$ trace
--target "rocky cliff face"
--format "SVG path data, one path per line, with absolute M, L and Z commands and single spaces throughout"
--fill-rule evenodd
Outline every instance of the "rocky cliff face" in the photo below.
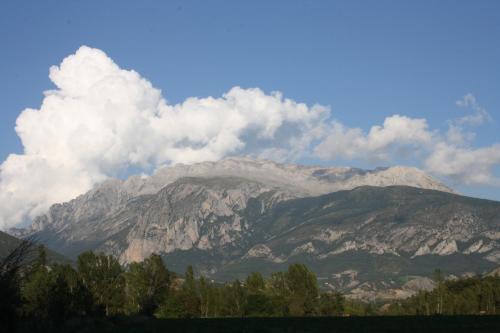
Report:
M 162 253 L 170 268 L 180 271 L 188 264 L 194 264 L 199 271 L 219 279 L 240 277 L 252 270 L 268 272 L 285 268 L 290 262 L 304 262 L 314 269 L 325 287 L 344 290 L 364 295 L 376 295 L 379 289 L 403 288 L 408 276 L 429 276 L 436 267 L 457 275 L 472 271 L 478 273 L 500 264 L 500 203 L 462 197 L 417 169 L 397 167 L 367 171 L 349 168 L 325 168 L 278 164 L 273 162 L 244 159 L 229 159 L 218 162 L 209 162 L 188 166 L 182 165 L 161 169 L 150 177 L 132 177 L 124 181 L 112 180 L 69 202 L 52 206 L 48 213 L 36 219 L 29 230 L 16 230 L 17 235 L 33 234 L 59 252 L 74 257 L 84 250 L 91 249 L 113 254 L 123 263 L 141 260 L 153 253 Z

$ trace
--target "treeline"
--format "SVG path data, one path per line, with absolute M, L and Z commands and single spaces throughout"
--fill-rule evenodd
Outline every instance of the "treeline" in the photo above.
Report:
M 302 264 L 291 264 L 286 272 L 276 272 L 265 278 L 259 273 L 252 273 L 242 281 L 236 280 L 225 283 L 217 283 L 202 276 L 195 276 L 192 267 L 188 267 L 184 275 L 180 277 L 167 269 L 161 257 L 155 254 L 139 263 L 132 263 L 123 268 L 114 256 L 84 252 L 78 258 L 75 266 L 67 264 L 48 264 L 46 248 L 39 246 L 34 260 L 27 265 L 19 265 L 21 255 L 14 256 L 13 264 L 0 264 L 0 290 L 2 297 L 0 304 L 0 318 L 8 327 L 23 319 L 39 323 L 59 323 L 71 318 L 102 318 L 126 316 L 131 317 L 179 318 L 240 317 L 333 316 L 467 314 L 500 314 L 500 277 L 472 278 L 446 282 L 439 272 L 435 278 L 437 286 L 433 291 L 422 291 L 405 300 L 386 304 L 365 303 L 344 298 L 339 292 L 320 292 L 315 274 Z
M 434 280 L 437 286 L 431 291 L 420 291 L 415 295 L 405 300 L 393 303 L 381 313 L 396 315 L 475 315 L 479 314 L 492 315 L 500 315 L 500 276 L 472 277 L 463 279 L 451 280 L 445 280 L 443 275 L 439 270 L 435 272 Z
M 178 276 L 167 269 L 161 257 L 155 254 L 139 263 L 133 263 L 123 268 L 114 256 L 84 252 L 77 258 L 76 267 L 66 264 L 48 264 L 45 247 L 40 246 L 35 260 L 28 266 L 18 272 L 17 282 L 2 286 L 3 290 L 9 287 L 10 303 L 13 307 L 10 318 L 27 318 L 46 321 L 62 321 L 68 318 L 86 316 L 94 317 L 135 316 L 153 316 L 157 318 L 251 317 L 256 316 L 334 316 L 343 314 L 347 311 L 363 314 L 362 304 L 347 302 L 341 294 L 332 292 L 320 292 L 315 274 L 302 264 L 291 264 L 287 271 L 273 273 L 266 279 L 259 273 L 252 273 L 243 281 L 236 280 L 228 283 L 220 284 L 201 276 L 196 277 L 190 265 L 183 276 Z

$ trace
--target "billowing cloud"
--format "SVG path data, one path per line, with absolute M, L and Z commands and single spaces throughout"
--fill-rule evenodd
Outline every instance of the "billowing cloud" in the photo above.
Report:
M 0 228 L 11 226 L 45 211 L 51 204 L 68 200 L 90 189 L 93 185 L 130 167 L 152 168 L 171 163 L 189 163 L 207 160 L 216 160 L 231 154 L 264 155 L 274 151 L 283 159 L 298 158 L 323 127 L 323 122 L 329 115 L 329 109 L 318 105 L 310 106 L 285 98 L 278 92 L 268 95 L 259 89 L 243 89 L 235 86 L 220 98 L 190 98 L 177 105 L 169 105 L 160 91 L 134 71 L 121 69 L 103 51 L 83 46 L 76 53 L 65 58 L 60 65 L 50 68 L 50 78 L 57 88 L 46 92 L 40 109 L 25 109 L 16 120 L 16 131 L 25 147 L 22 155 L 11 154 L 0 166 Z
M 326 160 L 349 160 L 358 159 L 373 163 L 383 162 L 390 163 L 405 156 L 417 157 L 416 163 L 427 171 L 434 175 L 448 179 L 456 184 L 500 186 L 500 181 L 494 172 L 495 168 L 500 165 L 500 144 L 494 144 L 487 147 L 473 148 L 472 144 L 476 135 L 472 128 L 491 121 L 491 117 L 487 111 L 479 105 L 474 95 L 468 93 L 455 104 L 469 111 L 467 115 L 448 121 L 448 129 L 446 133 L 430 130 L 426 120 L 397 115 L 387 117 L 381 125 L 372 126 L 366 134 L 361 128 L 350 128 L 338 122 L 332 122 L 323 141 L 314 148 L 315 155 Z
M 500 186 L 500 180 L 494 175 L 493 171 L 494 167 L 500 165 L 500 144 L 495 144 L 488 147 L 474 149 L 465 147 L 460 147 L 444 142 L 438 142 L 435 146 L 431 154 L 425 161 L 425 165 L 426 169 L 434 174 L 447 177 L 453 180 L 457 183 L 472 185 L 483 185 Z
M 50 68 L 49 77 L 57 88 L 46 92 L 40 109 L 24 109 L 17 119 L 16 130 L 24 147 L 24 154 L 11 154 L 0 166 L 0 230 L 45 212 L 51 204 L 69 200 L 85 192 L 97 183 L 131 168 L 148 171 L 167 164 L 217 160 L 229 155 L 244 155 L 286 161 L 315 157 L 329 161 L 342 160 L 362 160 L 376 164 L 382 161 L 386 164 L 397 161 L 403 156 L 419 154 L 413 162 L 435 175 L 451 179 L 455 182 L 470 184 L 500 184 L 493 171 L 500 163 L 500 144 L 479 148 L 471 148 L 475 133 L 470 128 L 491 120 L 490 116 L 471 93 L 466 95 L 456 104 L 470 113 L 450 121 L 448 131 L 444 133 L 430 129 L 426 120 L 397 115 L 388 116 L 382 124 L 373 126 L 366 132 L 359 128 L 351 128 L 330 118 L 330 112 L 327 107 L 316 105 L 309 106 L 283 97 L 278 91 L 268 94 L 257 88 L 249 89 L 234 87 L 220 97 L 190 98 L 179 104 L 170 105 L 160 91 L 135 71 L 122 69 L 102 51 L 83 46 L 76 53 L 65 58 L 61 64 Z
M 321 158 L 330 160 L 337 159 L 353 159 L 360 158 L 368 160 L 381 161 L 388 161 L 396 154 L 408 149 L 417 149 L 422 146 L 427 146 L 433 141 L 433 134 L 428 130 L 428 126 L 425 119 L 415 119 L 398 115 L 394 115 L 386 118 L 382 126 L 372 126 L 369 132 L 365 134 L 360 128 L 348 128 L 337 122 L 333 123 L 327 137 L 315 149 L 315 153 Z
M 494 171 L 495 167 L 500 165 L 500 144 L 494 144 L 488 147 L 474 148 L 472 146 L 476 134 L 472 129 L 478 126 L 492 121 L 491 115 L 478 103 L 476 98 L 473 94 L 469 93 L 455 103 L 459 107 L 471 111 L 469 114 L 449 121 L 446 137 L 434 142 L 431 152 L 424 162 L 424 167 L 431 173 L 448 178 L 458 184 L 481 185 L 500 186 L 500 180 L 495 176 Z

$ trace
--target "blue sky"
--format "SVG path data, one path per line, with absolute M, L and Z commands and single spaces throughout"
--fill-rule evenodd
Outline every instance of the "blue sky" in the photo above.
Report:
M 311 105 L 316 103 L 330 107 L 329 121 L 336 120 L 348 128 L 359 128 L 367 133 L 373 125 L 382 125 L 387 117 L 395 114 L 426 119 L 430 131 L 446 133 L 451 120 L 466 116 L 470 108 L 458 108 L 455 102 L 470 92 L 474 97 L 476 105 L 489 114 L 491 119 L 471 129 L 476 137 L 468 143 L 467 150 L 489 147 L 500 141 L 499 111 L 500 107 L 500 1 L 168 1 L 3 1 L 0 5 L 0 83 L 0 163 L 11 153 L 22 154 L 23 147 L 14 129 L 16 119 L 26 107 L 39 109 L 44 97 L 43 92 L 55 87 L 48 76 L 49 66 L 56 65 L 83 45 L 102 50 L 123 69 L 133 69 L 162 91 L 164 98 L 171 104 L 182 103 L 187 97 L 219 97 L 234 86 L 245 88 L 257 87 L 267 94 L 279 90 L 288 98 Z M 299 162 L 367 167 L 401 162 L 422 167 L 418 157 L 377 162 L 356 158 L 321 159 L 314 156 L 301 156 Z M 463 183 L 454 178 L 446 181 L 466 194 L 500 200 L 500 188 L 482 183 Z M 498 162 L 490 166 L 493 178 L 498 177 Z

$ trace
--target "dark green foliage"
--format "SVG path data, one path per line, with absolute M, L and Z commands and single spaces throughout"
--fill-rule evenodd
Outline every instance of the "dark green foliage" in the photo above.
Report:
M 171 290 L 167 299 L 157 310 L 156 317 L 163 318 L 226 317 L 241 317 L 246 316 L 251 317 L 301 315 L 311 315 L 319 312 L 318 305 L 319 294 L 315 275 L 303 265 L 291 265 L 287 272 L 281 272 L 273 273 L 267 280 L 259 273 L 255 272 L 249 275 L 243 284 L 237 280 L 230 283 L 219 285 L 201 276 L 197 281 L 194 276 L 193 269 L 188 266 L 182 286 Z M 341 305 L 335 304 L 329 308 L 341 309 Z M 344 300 L 338 297 L 337 301 L 341 302 Z M 341 314 L 339 309 L 336 314 Z
M 273 311 L 273 315 L 278 316 L 284 316 L 288 315 L 289 311 L 288 306 L 288 302 L 290 295 L 290 290 L 288 285 L 287 276 L 286 272 L 278 272 L 272 273 L 267 282 L 267 289 L 271 300 Z
M 23 305 L 23 313 L 27 316 L 45 320 L 55 320 L 59 321 L 73 316 L 84 315 L 88 313 L 92 303 L 91 296 L 76 271 L 70 265 L 65 265 L 55 264 L 51 266 L 47 266 L 47 259 L 45 247 L 41 246 L 38 250 L 38 255 L 28 273 L 23 285 L 22 291 Z
M 247 297 L 246 295 L 245 309 L 244 313 L 248 316 L 268 316 L 273 313 L 271 299 L 267 293 L 265 293 L 265 283 L 264 279 L 260 273 L 254 272 L 249 275 L 246 280 L 245 285 L 246 291 Z
M 445 281 L 440 272 L 436 272 L 435 279 L 437 286 L 433 291 L 421 291 L 414 296 L 402 301 L 391 304 L 385 313 L 397 315 L 432 315 L 436 314 L 453 315 L 466 315 L 481 314 L 496 315 L 500 314 L 500 276 L 476 277 L 449 281 Z
M 23 311 L 25 315 L 39 319 L 45 320 L 51 318 L 59 318 L 63 319 L 68 317 L 71 307 L 66 307 L 66 304 L 71 302 L 71 297 L 70 290 L 64 275 L 64 270 L 60 269 L 53 269 L 47 266 L 47 251 L 41 244 L 38 248 L 38 254 L 32 266 L 28 271 L 28 275 L 22 289 L 23 307 Z
M 223 288 L 219 288 L 210 281 L 205 278 L 206 277 L 201 276 L 199 280 L 200 309 L 201 316 L 206 318 L 211 317 L 218 317 L 222 311 L 221 303 L 222 293 L 224 290 Z
M 56 264 L 51 267 L 52 274 L 56 275 L 56 284 L 59 284 L 61 288 L 67 292 L 67 296 L 63 296 L 66 298 L 64 305 L 69 316 L 79 316 L 91 313 L 92 307 L 92 295 L 89 290 L 85 286 L 81 278 L 75 269 L 71 266 L 67 264 Z
M 49 302 L 59 303 L 59 295 L 54 295 L 56 299 L 52 300 L 50 293 L 51 289 L 55 288 L 55 276 L 49 272 L 45 266 L 43 266 L 31 273 L 24 286 L 22 291 L 23 297 L 23 312 L 29 316 L 31 316 L 42 319 L 48 318 L 49 314 Z
M 155 314 L 158 318 L 191 318 L 200 317 L 202 310 L 202 305 L 199 291 L 192 266 L 188 266 L 185 273 L 185 279 L 181 286 L 170 291 L 169 296 L 159 307 Z
M 39 245 L 37 249 L 37 256 L 33 264 L 33 269 L 36 270 L 43 268 L 47 266 L 47 251 L 44 245 Z
M 249 294 L 247 297 L 245 309 L 245 315 L 251 317 L 261 317 L 270 316 L 273 312 L 272 303 L 270 297 L 263 293 L 258 293 L 254 294 Z
M 185 317 L 191 318 L 200 316 L 200 299 L 192 266 L 188 266 L 185 275 L 185 280 L 180 291 L 180 296 L 185 312 Z
M 78 272 L 84 285 L 91 293 L 97 310 L 104 312 L 106 316 L 115 315 L 123 312 L 123 305 L 125 301 L 124 289 L 125 281 L 122 268 L 116 258 L 102 254 L 95 254 L 91 251 L 82 253 L 78 258 L 77 263 Z
M 30 240 L 23 240 L 16 243 L 10 252 L 1 255 L 0 266 L 0 293 L 1 297 L 0 302 L 0 323 L 2 323 L 2 328 L 8 331 L 13 330 L 15 327 L 19 318 L 19 312 L 18 310 L 22 305 L 20 286 L 22 282 L 22 276 L 21 271 L 23 265 L 28 265 L 30 256 L 35 243 Z M 0 236 L 7 235 L 0 232 Z M 9 237 L 7 237 L 8 241 L 13 240 Z
M 221 316 L 232 317 L 244 317 L 245 311 L 247 300 L 247 291 L 239 280 L 236 280 L 229 284 L 226 284 L 221 292 Z
M 318 314 L 322 316 L 338 316 L 344 314 L 344 304 L 345 300 L 343 296 L 339 293 L 335 292 L 331 292 L 329 293 L 322 293 L 320 296 L 318 310 Z
M 132 263 L 125 275 L 125 280 L 126 284 L 125 289 L 127 297 L 126 310 L 127 314 L 136 314 L 140 313 L 152 315 L 156 309 L 167 297 L 170 284 L 170 274 L 164 265 L 163 261 L 159 255 L 154 254 L 140 263 Z
M 257 272 L 252 272 L 247 278 L 245 283 L 247 291 L 252 294 L 256 294 L 260 293 L 264 291 L 265 285 L 264 279 L 261 274 Z
M 159 307 L 155 313 L 156 318 L 190 318 L 185 308 L 185 303 L 182 293 L 175 291 L 177 292 L 171 292 L 168 298 Z
M 302 264 L 293 264 L 289 266 L 286 276 L 287 283 L 290 291 L 289 311 L 291 315 L 295 316 L 310 315 L 314 314 L 317 305 L 318 289 L 317 280 L 315 274 Z

